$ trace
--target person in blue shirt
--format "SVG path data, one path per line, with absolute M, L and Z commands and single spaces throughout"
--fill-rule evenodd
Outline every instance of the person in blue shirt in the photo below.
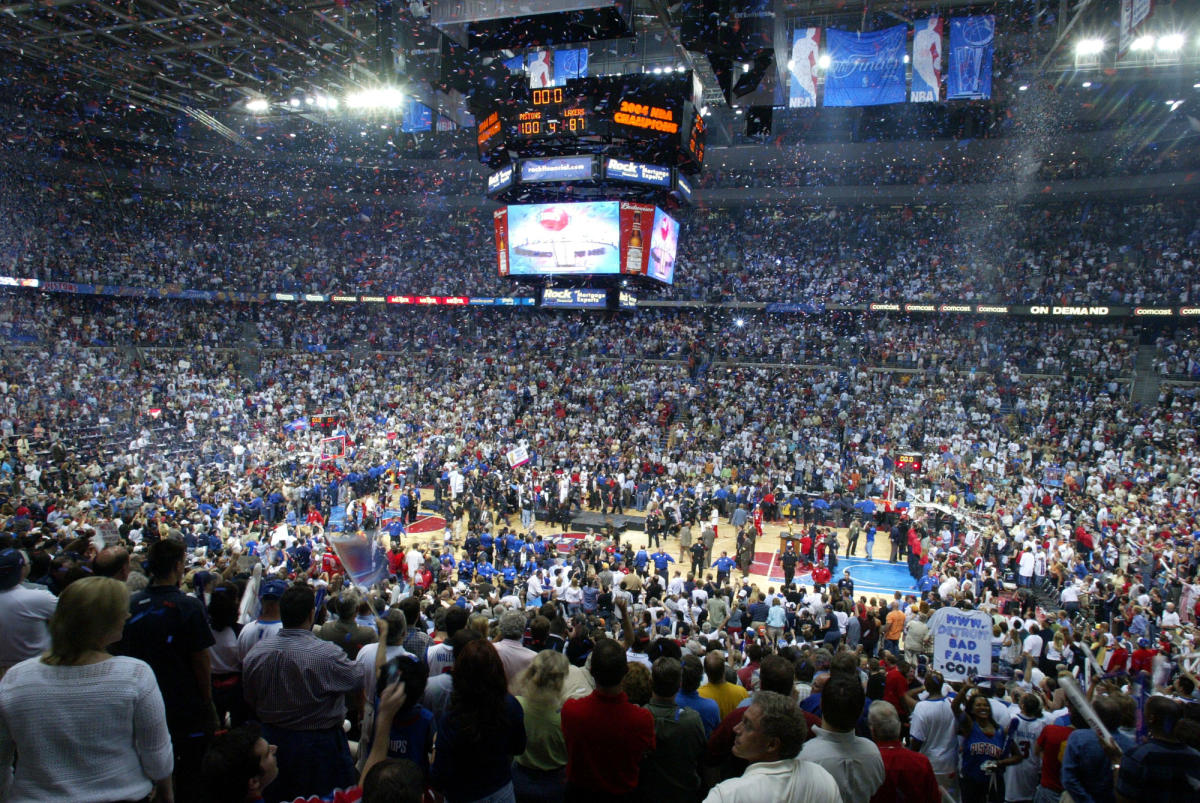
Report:
M 717 569 L 717 573 L 718 585 L 725 585 L 729 580 L 731 570 L 736 564 L 734 560 L 728 556 L 727 552 L 723 551 L 718 559 L 711 565 Z
M 458 564 L 459 579 L 461 582 L 472 583 L 475 569 L 475 563 L 468 557 L 464 557 Z
M 866 528 L 865 535 L 865 555 L 867 560 L 872 560 L 874 544 L 876 533 L 876 527 L 872 524 Z
M 481 534 L 479 538 L 481 548 L 487 553 L 487 557 L 489 561 L 494 559 L 494 552 L 493 554 L 495 540 L 493 536 L 489 531 L 485 530 Z
M 492 577 L 497 573 L 492 563 L 486 560 L 482 560 L 476 564 L 476 572 L 479 577 L 486 581 L 490 582 Z
M 640 548 L 634 557 L 634 565 L 638 574 L 644 577 L 647 574 L 646 567 L 649 561 L 649 556 L 645 548 Z
M 1087 726 L 1081 717 L 1073 713 L 1071 722 L 1078 727 L 1070 735 L 1063 750 L 1061 776 L 1063 787 L 1073 800 L 1085 803 L 1114 803 L 1116 799 L 1111 759 L 1104 749 L 1096 732 Z M 1093 707 L 1100 720 L 1110 732 L 1122 753 L 1127 755 L 1136 749 L 1136 743 L 1118 729 L 1123 718 L 1118 698 L 1108 695 L 1097 695 L 1093 701 Z
M 664 582 L 668 582 L 668 563 L 675 563 L 675 559 L 665 552 L 660 548 L 652 557 L 658 575 L 663 578 Z
M 705 731 L 706 738 L 711 735 L 721 721 L 719 705 L 716 701 L 702 697 L 697 693 L 704 676 L 702 664 L 696 656 L 688 654 L 683 657 L 681 671 L 681 688 L 676 697 L 676 704 L 681 707 L 694 709 L 699 714 Z
M 501 570 L 501 574 L 503 578 L 505 585 L 510 587 L 514 584 L 517 574 L 517 570 L 512 564 L 511 560 L 506 560 Z

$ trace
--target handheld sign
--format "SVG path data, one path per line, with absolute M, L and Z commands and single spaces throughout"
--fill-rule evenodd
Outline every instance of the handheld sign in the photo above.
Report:
M 934 637 L 934 652 L 933 665 L 949 683 L 965 680 L 970 676 L 987 676 L 991 673 L 992 621 L 989 615 L 981 611 L 965 611 L 954 608 L 942 608 L 935 612 L 928 623 Z

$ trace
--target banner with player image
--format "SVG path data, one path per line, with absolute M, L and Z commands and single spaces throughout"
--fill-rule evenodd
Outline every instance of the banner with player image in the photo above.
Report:
M 790 78 L 788 106 L 792 108 L 815 108 L 817 104 L 817 85 L 820 33 L 820 28 L 800 28 L 793 32 L 791 55 L 788 63 Z
M 992 86 L 992 68 L 995 30 L 995 19 L 991 14 L 950 19 L 949 70 L 947 80 L 947 99 L 990 99 Z
M 827 46 L 830 59 L 825 79 L 824 105 L 831 107 L 871 106 L 905 102 L 906 90 L 904 57 L 908 26 L 899 25 L 876 32 L 861 33 L 827 29 Z
M 588 50 L 584 48 L 551 51 L 547 50 L 538 51 L 528 54 L 527 61 L 530 87 L 534 89 L 557 86 L 564 86 L 569 79 L 586 77 L 588 73 Z
M 917 20 L 914 24 L 910 102 L 916 103 L 941 101 L 941 87 L 943 44 L 943 21 L 939 16 L 922 20 Z

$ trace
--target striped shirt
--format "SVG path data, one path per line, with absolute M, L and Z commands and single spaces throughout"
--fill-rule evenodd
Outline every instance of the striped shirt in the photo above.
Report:
M 341 727 L 346 715 L 345 693 L 358 689 L 361 682 L 361 673 L 338 645 L 320 639 L 308 629 L 284 628 L 277 634 L 263 640 L 251 649 L 243 663 L 243 683 L 246 699 L 263 723 L 290 730 L 307 731 Z

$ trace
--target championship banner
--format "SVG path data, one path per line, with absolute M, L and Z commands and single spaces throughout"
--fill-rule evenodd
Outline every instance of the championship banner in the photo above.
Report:
M 329 541 L 346 572 L 347 576 L 355 586 L 365 592 L 385 577 L 389 568 L 383 547 L 378 541 L 377 531 L 367 535 L 329 536 Z
M 957 682 L 973 677 L 990 676 L 991 670 L 992 619 L 986 612 L 974 610 L 966 611 L 955 608 L 941 608 L 934 613 L 929 622 L 929 627 L 934 636 L 933 666 L 949 682 Z
M 868 33 L 856 33 L 831 29 L 827 31 L 827 44 L 830 63 L 825 79 L 824 105 L 830 107 L 851 107 L 903 103 L 906 97 L 904 56 L 907 36 L 907 26 L 899 25 L 880 31 Z
M 1123 55 L 1134 39 L 1135 31 L 1149 16 L 1153 9 L 1153 0 L 1121 0 L 1119 18 L 1118 56 Z
M 947 99 L 990 99 L 992 84 L 992 69 L 995 23 L 993 14 L 950 19 L 950 32 L 949 74 L 947 80 Z
M 941 98 L 942 55 L 943 49 L 943 23 L 940 16 L 914 22 L 912 62 L 912 81 L 909 101 L 915 103 L 930 102 L 939 102 Z
M 793 31 L 791 54 L 788 64 L 790 76 L 789 97 L 788 104 L 789 108 L 812 108 L 817 106 L 817 73 L 819 52 L 820 28 L 803 28 Z
M 511 469 L 529 462 L 530 458 L 527 446 L 517 446 L 509 451 L 506 456 Z

